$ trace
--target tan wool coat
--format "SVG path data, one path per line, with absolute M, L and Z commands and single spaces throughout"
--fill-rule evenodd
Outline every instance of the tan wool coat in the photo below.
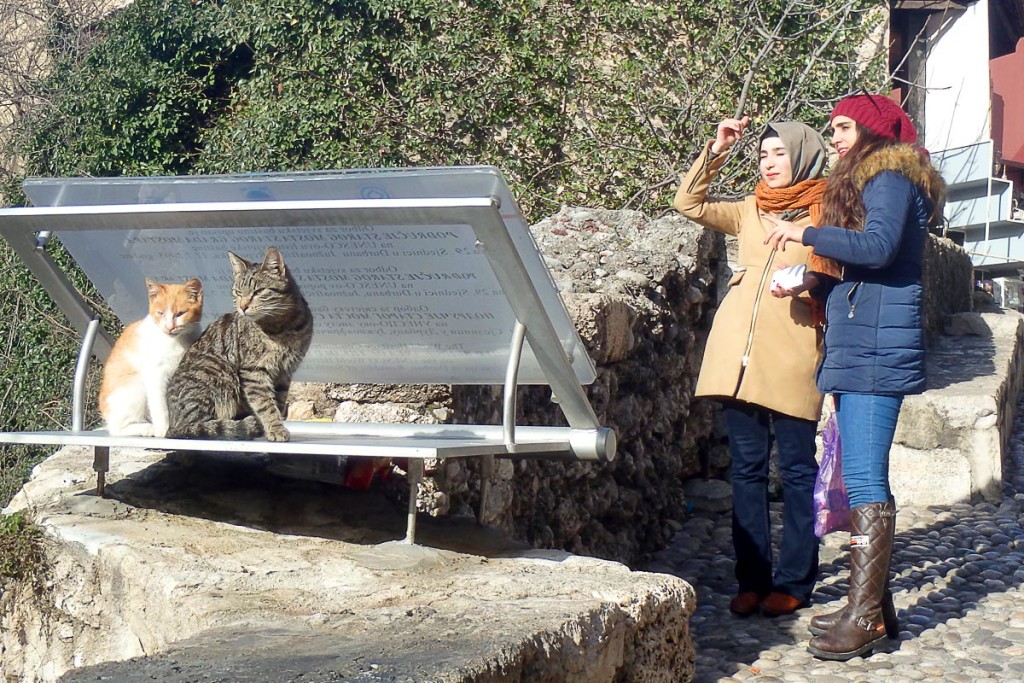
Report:
M 738 256 L 728 291 L 715 315 L 707 342 L 696 389 L 696 396 L 736 399 L 799 418 L 819 420 L 823 397 L 815 386 L 815 374 L 822 352 L 820 329 L 813 325 L 810 298 L 806 292 L 796 297 L 776 298 L 769 293 L 772 276 L 777 268 L 803 264 L 810 269 L 811 249 L 797 243 L 787 242 L 785 251 L 775 252 L 763 242 L 772 226 L 761 218 L 753 195 L 737 201 L 721 200 L 707 197 L 708 186 L 728 158 L 728 154 L 710 155 L 710 142 L 682 180 L 673 204 L 681 214 L 708 228 L 737 237 Z M 810 217 L 795 221 L 799 225 L 811 225 Z

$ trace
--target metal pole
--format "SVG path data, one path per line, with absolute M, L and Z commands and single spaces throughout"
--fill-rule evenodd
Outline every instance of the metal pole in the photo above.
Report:
M 417 501 L 418 486 L 423 476 L 423 460 L 419 458 L 408 458 L 409 468 L 407 473 L 410 487 L 408 507 L 407 526 L 407 532 L 403 543 L 410 544 L 415 544 Z
M 517 380 L 521 359 L 526 330 L 525 326 L 517 320 L 514 328 L 504 385 L 503 410 L 503 434 L 506 445 L 515 445 L 516 396 Z
M 109 446 L 96 446 L 94 449 L 94 459 L 93 468 L 97 475 L 97 495 L 103 498 L 105 490 L 105 475 L 109 468 Z
M 76 364 L 73 389 L 73 400 L 72 431 L 77 432 L 82 431 L 84 426 L 84 395 L 89 363 L 92 353 L 92 348 L 101 323 L 98 317 L 94 317 L 89 323 L 86 330 Z
M 477 523 L 482 525 L 485 521 L 487 500 L 489 496 L 489 491 L 491 487 L 491 480 L 493 473 L 494 455 L 485 455 L 480 457 L 480 468 L 481 486 L 477 517 Z

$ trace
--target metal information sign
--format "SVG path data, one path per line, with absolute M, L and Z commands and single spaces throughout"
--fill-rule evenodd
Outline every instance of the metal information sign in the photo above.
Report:
M 215 215 L 205 215 L 202 225 L 121 229 L 93 229 L 73 220 L 56 233 L 123 323 L 146 315 L 145 277 L 172 283 L 199 277 L 204 287 L 205 323 L 232 309 L 229 250 L 248 260 L 259 260 L 268 246 L 279 248 L 315 314 L 314 342 L 296 377 L 300 381 L 475 384 L 503 382 L 516 316 L 496 272 L 493 261 L 517 259 L 533 281 L 552 282 L 523 218 L 498 171 L 488 166 L 451 169 L 161 178 L 28 180 L 24 188 L 37 207 L 186 205 L 214 202 L 260 209 L 269 225 L 234 226 Z M 553 285 L 536 288 L 538 298 L 580 383 L 592 382 L 596 372 Z M 401 202 L 437 198 L 491 197 L 513 248 L 505 250 L 491 239 L 482 239 L 474 214 L 456 206 L 433 213 L 402 208 Z M 350 211 L 309 211 L 304 221 L 274 224 L 275 212 L 296 205 L 335 200 L 363 201 L 368 206 L 394 202 L 392 208 L 377 210 L 371 222 L 353 222 Z M 528 339 L 519 373 L 519 383 L 546 383 Z

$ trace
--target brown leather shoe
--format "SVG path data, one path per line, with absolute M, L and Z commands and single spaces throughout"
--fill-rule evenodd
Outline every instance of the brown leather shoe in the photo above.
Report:
M 759 606 L 761 602 L 761 595 L 754 591 L 739 592 L 730 602 L 729 608 L 732 613 L 738 616 L 747 617 L 758 612 Z
M 896 640 L 899 636 L 899 627 L 897 615 L 890 590 L 887 586 L 883 595 L 882 610 L 882 615 L 887 637 Z M 840 621 L 848 608 L 845 604 L 840 610 L 829 613 L 813 616 L 808 627 L 809 632 L 816 636 L 824 635 Z
M 760 603 L 760 610 L 763 615 L 769 617 L 774 617 L 791 614 L 797 610 L 808 605 L 808 601 L 802 601 L 792 596 L 779 592 L 772 592 Z

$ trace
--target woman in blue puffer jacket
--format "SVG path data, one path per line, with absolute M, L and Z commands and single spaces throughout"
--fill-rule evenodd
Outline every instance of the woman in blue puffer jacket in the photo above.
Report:
M 834 258 L 843 266 L 843 276 L 829 292 L 826 304 L 825 354 L 817 374 L 817 388 L 834 396 L 843 453 L 843 471 L 851 508 L 851 572 L 848 602 L 841 610 L 812 618 L 809 650 L 818 658 L 838 660 L 869 654 L 885 636 L 896 637 L 899 629 L 888 583 L 895 524 L 895 508 L 888 484 L 889 454 L 903 397 L 925 390 L 925 353 L 923 328 L 922 273 L 927 227 L 941 221 L 945 185 L 923 150 L 913 147 L 917 132 L 902 108 L 886 96 L 858 95 L 841 100 L 831 114 L 832 142 L 840 156 L 826 186 L 821 227 L 804 228 L 766 216 L 775 225 L 765 242 L 782 251 L 789 240 L 813 247 L 817 255 Z

